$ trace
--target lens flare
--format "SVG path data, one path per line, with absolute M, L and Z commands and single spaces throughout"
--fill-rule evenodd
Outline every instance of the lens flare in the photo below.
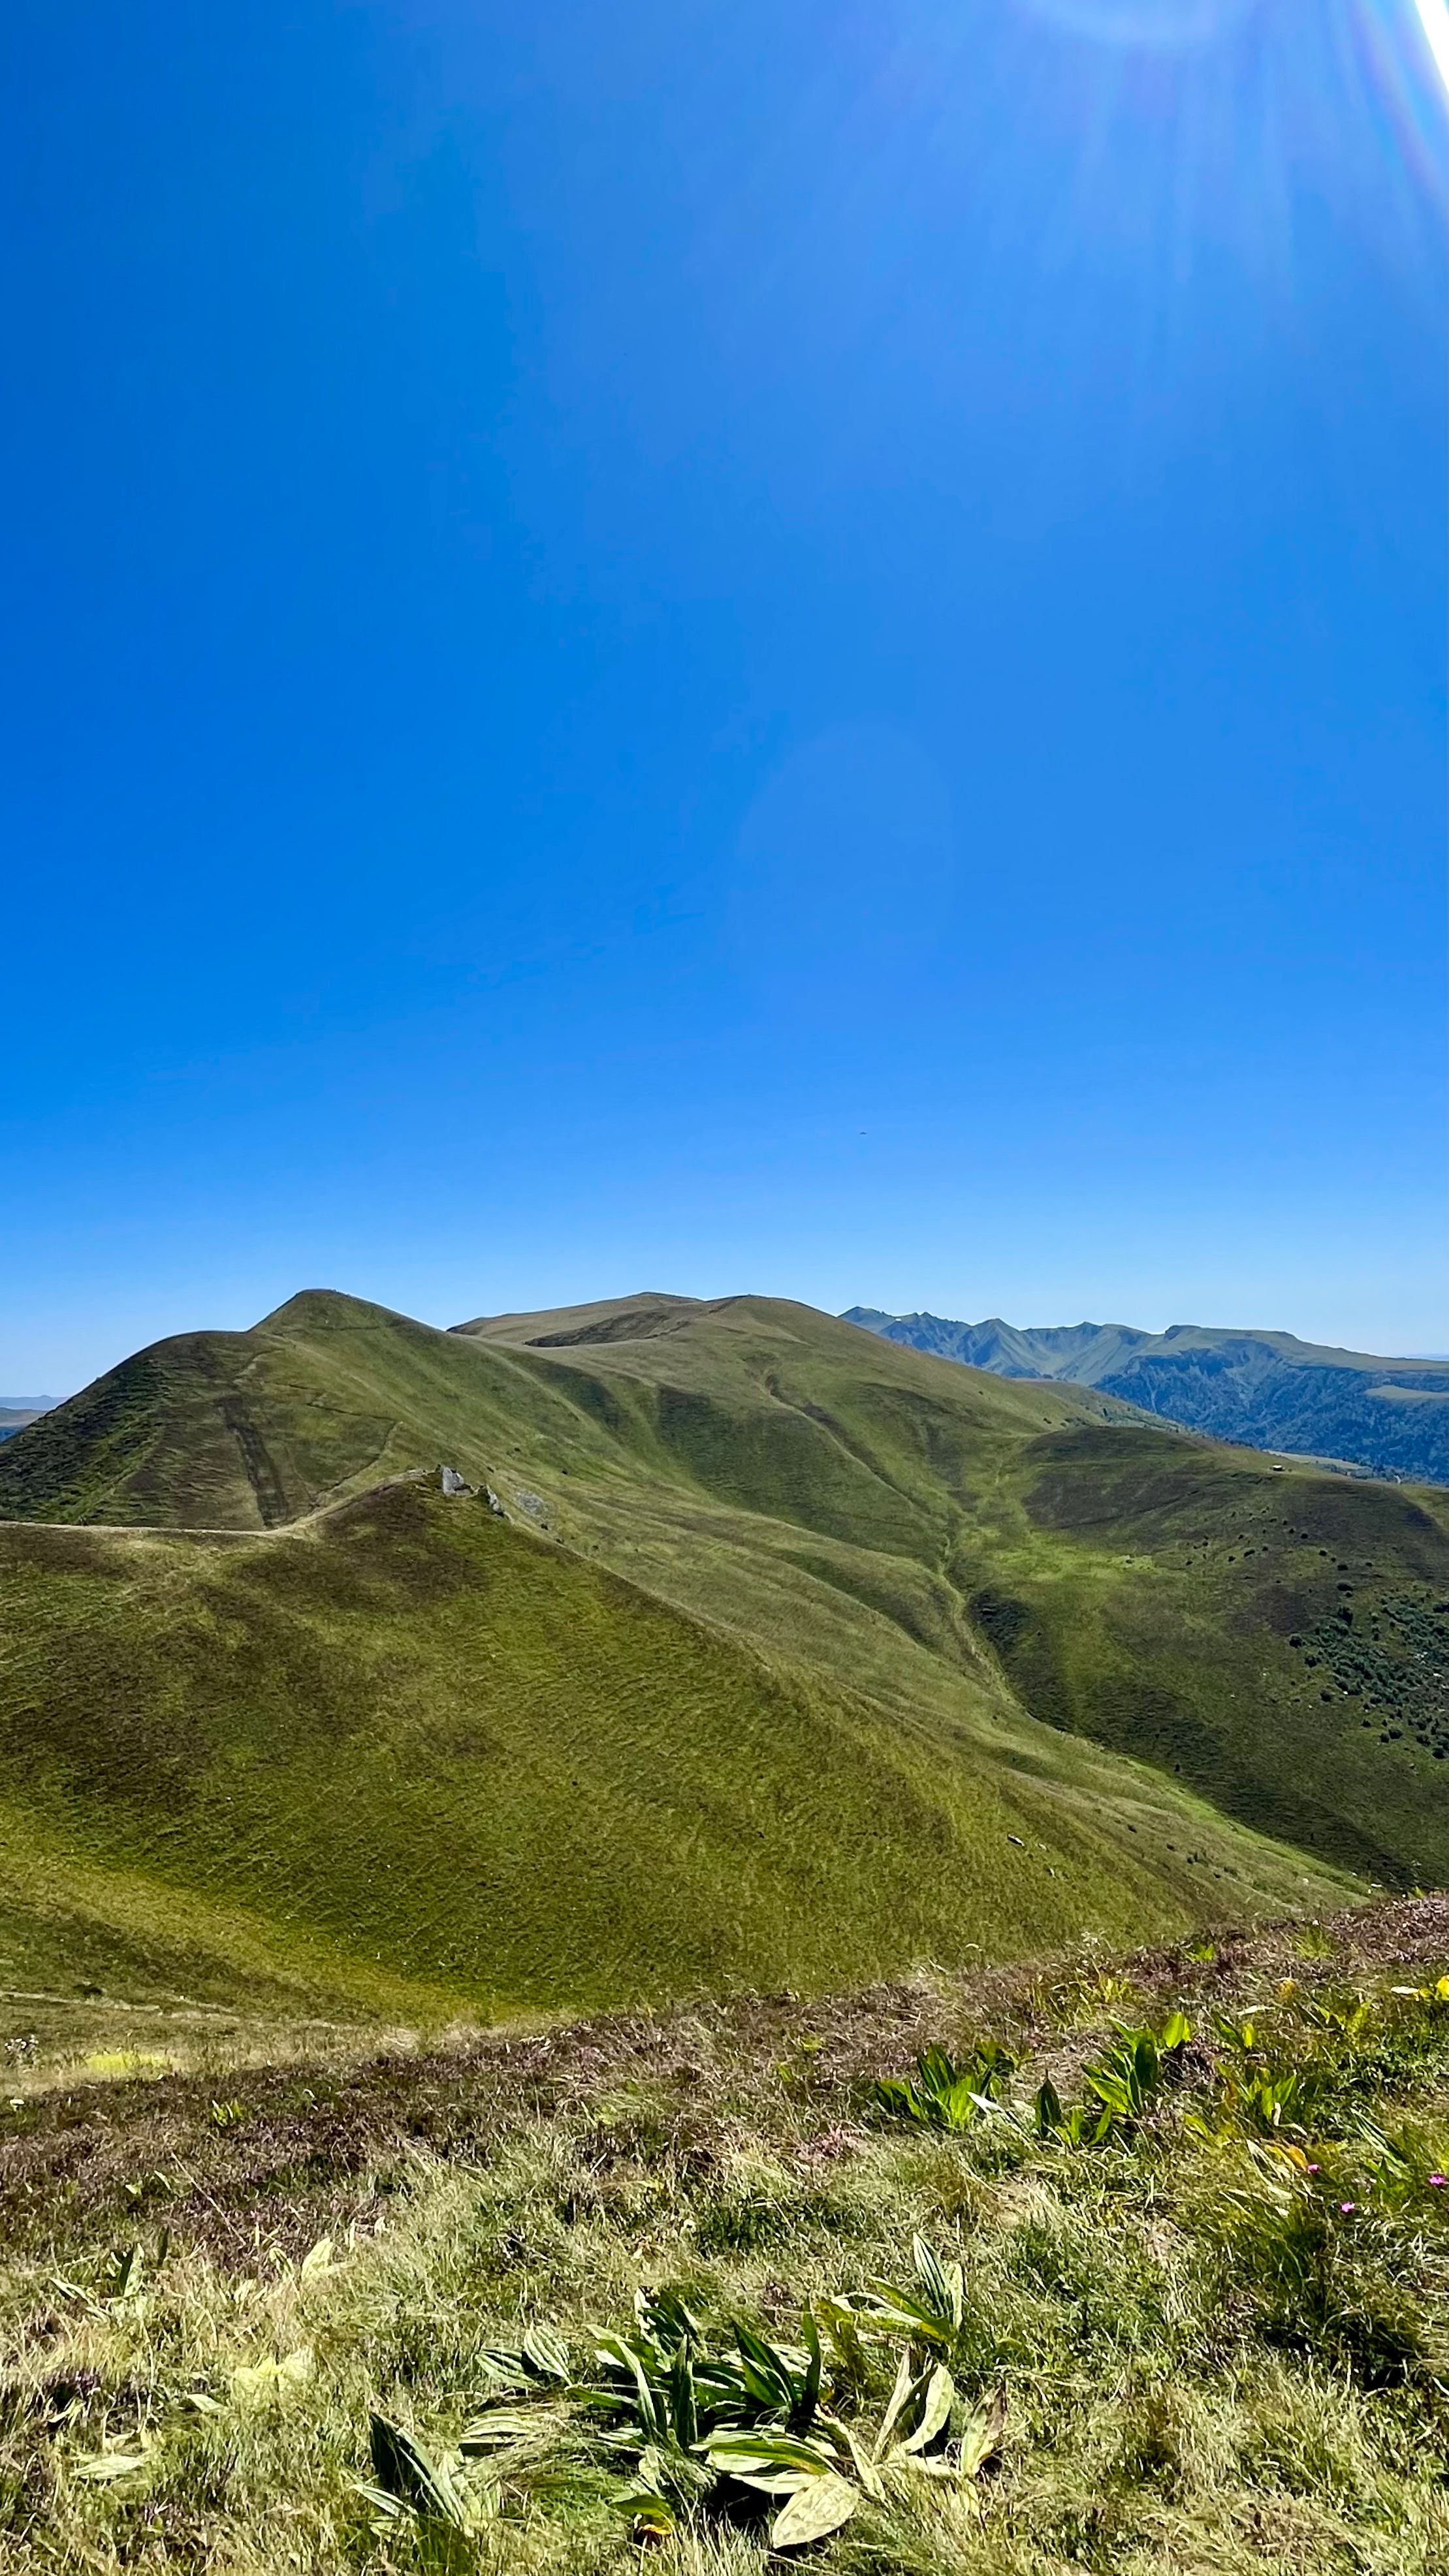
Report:
M 1221 153 L 1243 165 L 1252 153 L 1253 82 L 1272 85 L 1271 101 L 1263 89 L 1260 143 L 1265 152 L 1320 128 L 1352 98 L 1352 111 L 1383 131 L 1390 189 L 1403 184 L 1442 203 L 1446 188 L 1443 111 L 1449 84 L 1449 0 L 1005 0 L 1020 29 L 1033 21 L 1125 65 L 1134 57 L 1148 65 L 1158 112 L 1168 99 L 1181 113 L 1194 167 L 1202 169 L 1208 118 L 1219 116 Z
M 1415 0 L 1426 40 L 1441 78 L 1449 91 L 1449 7 L 1444 0 Z

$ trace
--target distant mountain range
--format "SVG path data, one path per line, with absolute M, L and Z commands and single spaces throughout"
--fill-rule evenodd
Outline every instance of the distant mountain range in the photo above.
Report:
M 44 1413 L 53 1409 L 58 1400 L 47 1396 L 0 1396 L 0 1441 L 6 1440 Z
M 1342 1463 L 1388 1479 L 1449 1482 L 1449 1362 L 1423 1358 L 1386 1358 L 1305 1343 L 1288 1333 L 1178 1325 L 1161 1334 L 1110 1323 L 1019 1329 L 995 1317 L 972 1325 L 921 1312 L 900 1317 L 858 1305 L 841 1317 L 890 1341 L 1010 1378 L 1069 1382 L 1092 1387 L 1162 1418 L 1221 1440 Z

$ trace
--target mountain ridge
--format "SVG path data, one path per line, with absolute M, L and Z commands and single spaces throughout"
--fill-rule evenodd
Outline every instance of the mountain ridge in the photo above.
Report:
M 1390 1479 L 1449 1483 L 1449 1362 L 1413 1357 L 1387 1358 L 1308 1343 L 1278 1330 L 1173 1325 L 1160 1335 L 1118 1324 L 1036 1328 L 1012 1326 L 995 1317 L 970 1325 L 924 1312 L 899 1317 L 857 1305 L 841 1318 L 898 1344 L 1019 1380 L 1090 1385 L 1148 1413 L 1215 1438 L 1289 1454 L 1331 1460 Z

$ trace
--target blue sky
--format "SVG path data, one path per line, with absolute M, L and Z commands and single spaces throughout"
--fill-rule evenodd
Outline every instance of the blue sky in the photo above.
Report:
M 0 1090 L 0 1388 L 64 1392 L 142 1341 L 195 1324 L 245 1324 L 304 1284 L 336 1284 L 437 1320 L 652 1286 L 1056 1320 L 1257 1322 L 1378 1349 L 1442 1348 L 1445 104 L 1412 0 L 555 0 L 543 8 L 261 0 L 244 12 L 14 0 L 0 38 L 6 397 L 4 1082 Z

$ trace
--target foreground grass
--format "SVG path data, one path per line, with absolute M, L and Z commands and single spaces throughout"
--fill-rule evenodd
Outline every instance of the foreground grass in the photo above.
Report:
M 901 2345 L 887 2333 L 830 2331 L 830 2302 L 912 2280 L 916 2236 L 965 2274 L 960 2317 L 940 2347 L 956 2396 L 935 2464 L 1004 2389 L 1002 2445 L 974 2477 L 900 2467 L 813 2556 L 844 2575 L 1104 2569 L 1417 2571 L 1445 2560 L 1443 2005 L 1434 1987 L 1449 1909 L 1428 1899 L 1293 1932 L 1120 1963 L 1082 1956 L 1034 1977 L 885 1991 L 814 2009 L 779 2000 L 491 2044 L 433 2059 L 124 2086 L 9 2113 L 0 2548 L 8 2565 L 113 2568 L 604 2571 L 648 2553 L 671 2576 L 744 2576 L 769 2564 L 770 2500 L 727 2482 L 695 2496 L 677 2462 L 652 2471 L 675 2515 L 640 2518 L 638 2460 L 611 2452 L 567 2388 L 527 2376 L 499 2442 L 460 2467 L 453 2445 L 499 2393 L 497 2350 L 539 2324 L 560 2334 L 569 2378 L 594 2378 L 597 2330 L 630 2328 L 640 2287 L 681 2289 L 713 2345 L 729 2349 L 734 2318 L 791 2347 L 808 2306 L 825 2321 L 825 2397 L 867 2448 L 880 2426 Z M 1162 2026 L 1179 2001 L 1194 2029 L 1143 2112 L 1098 2146 L 1069 2149 L 998 2110 L 953 2134 L 888 2115 L 873 2086 L 936 2040 L 962 2055 L 989 2033 L 1020 2061 L 1003 2088 L 1008 2112 L 1046 2077 L 1070 2105 L 1117 2019 Z M 371 2412 L 406 2428 L 457 2482 L 468 2532 L 368 2500 Z

